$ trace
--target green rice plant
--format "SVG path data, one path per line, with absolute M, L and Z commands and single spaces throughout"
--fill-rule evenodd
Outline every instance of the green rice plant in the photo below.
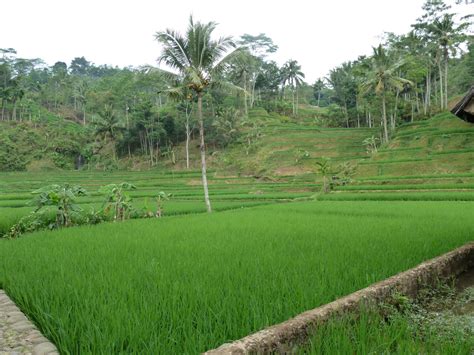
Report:
M 352 185 L 338 186 L 337 189 L 343 191 L 357 190 L 361 191 L 366 190 L 445 190 L 450 189 L 457 190 L 455 189 L 469 190 L 474 189 L 474 184 L 464 183 L 456 183 L 452 184 L 412 184 L 396 185 L 392 184 L 388 185 Z
M 62 353 L 170 353 L 177 354 L 202 352 L 289 318 L 414 266 L 425 260 L 441 254 L 472 240 L 474 203 L 468 202 L 318 202 L 263 206 L 220 213 L 150 219 L 130 220 L 120 224 L 108 223 L 35 233 L 16 240 L 0 240 L 0 285 L 19 306 L 58 347 Z
M 383 193 L 373 192 L 349 193 L 336 193 L 328 195 L 324 195 L 318 196 L 318 200 L 323 201 L 474 201 L 474 192 L 425 192 L 411 191 L 409 192 L 387 192 Z
M 306 348 L 301 349 L 301 353 L 316 355 L 317 354 L 470 354 L 474 348 L 474 338 L 465 335 L 462 329 L 456 329 L 449 336 L 429 328 L 421 331 L 420 327 L 416 327 L 407 315 L 399 312 L 393 312 L 388 320 L 375 309 L 367 309 L 358 314 L 346 314 L 341 317 L 332 318 L 328 323 L 319 327 Z

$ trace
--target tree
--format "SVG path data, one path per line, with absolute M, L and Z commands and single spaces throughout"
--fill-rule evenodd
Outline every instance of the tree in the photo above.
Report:
M 156 33 L 155 39 L 162 44 L 163 48 L 158 62 L 163 63 L 174 69 L 178 70 L 183 80 L 183 84 L 197 95 L 197 111 L 199 124 L 202 179 L 205 201 L 208 213 L 212 211 L 208 190 L 204 128 L 203 111 L 202 107 L 203 95 L 210 86 L 226 86 L 231 84 L 221 81 L 221 75 L 230 59 L 235 56 L 236 50 L 230 51 L 236 46 L 231 37 L 222 37 L 215 41 L 211 37 L 217 23 L 212 22 L 206 23 L 195 22 L 190 16 L 188 28 L 184 36 L 173 30 L 169 29 Z
M 72 222 L 72 218 L 76 216 L 78 212 L 82 211 L 79 205 L 76 204 L 76 200 L 78 196 L 86 195 L 86 190 L 79 186 L 73 186 L 68 184 L 60 185 L 56 184 L 44 187 L 33 192 L 36 196 L 30 203 L 36 205 L 35 213 L 46 207 L 52 207 L 55 211 L 56 218 L 55 223 L 52 227 L 58 228 L 63 227 L 69 227 Z
M 413 85 L 410 81 L 397 76 L 397 72 L 404 63 L 402 60 L 395 62 L 394 63 L 383 47 L 380 45 L 373 49 L 373 55 L 371 59 L 371 69 L 368 75 L 367 80 L 363 82 L 361 86 L 364 93 L 366 93 L 372 90 L 381 97 L 382 105 L 383 136 L 385 143 L 389 141 L 388 127 L 387 122 L 386 97 L 388 92 L 393 89 L 402 90 L 405 85 Z
M 116 141 L 120 132 L 124 129 L 122 123 L 119 119 L 111 105 L 105 105 L 104 109 L 99 113 L 100 119 L 94 121 L 95 129 L 95 135 L 104 137 L 105 144 L 107 142 L 107 138 L 109 138 L 113 146 L 113 157 L 116 161 Z
M 78 107 L 77 103 L 78 104 L 79 102 L 82 107 L 82 116 L 83 125 L 86 125 L 86 113 L 87 93 L 88 89 L 89 89 L 87 81 L 83 80 L 79 80 L 75 82 L 73 89 L 74 107 L 76 110 Z
M 278 50 L 278 46 L 274 44 L 272 39 L 264 34 L 265 33 L 261 33 L 255 36 L 248 34 L 242 35 L 238 43 L 240 45 L 247 48 L 253 55 L 259 58 L 264 58 L 268 54 L 274 53 Z
M 242 50 L 234 59 L 231 64 L 230 71 L 238 85 L 242 87 L 245 115 L 248 115 L 249 105 L 252 109 L 255 99 L 255 89 L 256 81 L 262 61 L 258 58 L 254 56 L 247 50 Z M 250 101 L 249 98 L 249 93 L 250 95 Z
M 465 41 L 466 37 L 464 32 L 468 27 L 470 23 L 466 22 L 456 25 L 453 20 L 454 14 L 444 14 L 441 18 L 437 18 L 427 26 L 427 30 L 431 39 L 438 45 L 439 53 L 438 51 L 439 57 L 438 62 L 441 81 L 440 83 L 441 103 L 441 108 L 445 110 L 448 106 L 448 64 L 450 52 L 455 53 L 461 43 Z
M 119 221 L 123 221 L 129 218 L 130 214 L 133 210 L 132 201 L 132 197 L 126 192 L 128 191 L 136 189 L 136 186 L 130 183 L 124 182 L 120 184 L 111 184 L 104 186 L 100 188 L 99 193 L 105 195 L 104 207 L 103 205 L 105 214 L 112 212 L 114 222 Z
M 353 63 L 347 62 L 330 71 L 329 77 L 327 79 L 332 88 L 334 93 L 333 100 L 342 107 L 346 121 L 346 127 L 349 127 L 349 108 L 356 106 L 357 83 L 354 77 L 353 68 Z
M 282 85 L 289 84 L 292 91 L 292 99 L 293 115 L 296 116 L 298 115 L 298 88 L 303 82 L 305 75 L 301 70 L 301 66 L 297 62 L 296 60 L 289 60 L 283 65 L 282 70 Z M 296 100 L 294 99 L 296 95 Z
M 320 77 L 313 85 L 314 95 L 317 100 L 317 105 L 319 108 L 320 104 L 321 96 L 323 89 L 327 88 L 324 82 Z
M 321 174 L 323 178 L 323 183 L 321 187 L 321 193 L 325 194 L 330 192 L 331 188 L 330 180 L 331 170 L 331 165 L 330 158 L 322 157 L 321 160 L 316 162 L 316 172 Z
M 87 75 L 90 68 L 90 62 L 85 59 L 85 57 L 75 57 L 71 62 L 69 69 L 71 74 L 74 75 L 78 75 L 82 76 Z

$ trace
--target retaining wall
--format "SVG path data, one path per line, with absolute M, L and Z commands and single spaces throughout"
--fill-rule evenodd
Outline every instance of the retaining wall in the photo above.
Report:
M 413 268 L 327 304 L 300 314 L 293 318 L 284 322 L 267 328 L 228 344 L 223 345 L 216 349 L 208 351 L 204 354 L 238 354 L 279 352 L 286 353 L 290 351 L 294 345 L 304 342 L 309 336 L 316 333 L 318 324 L 323 323 L 336 314 L 351 311 L 357 311 L 362 302 L 382 302 L 386 300 L 396 291 L 408 296 L 415 297 L 421 288 L 428 286 L 432 286 L 441 279 L 455 277 L 474 266 L 474 241 L 453 251 L 425 262 Z

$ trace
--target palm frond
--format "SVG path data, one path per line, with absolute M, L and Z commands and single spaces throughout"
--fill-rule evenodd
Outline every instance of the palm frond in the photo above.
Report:
M 181 70 L 187 66 L 191 65 L 190 59 L 187 52 L 188 41 L 175 31 L 168 29 L 163 32 L 157 32 L 155 36 L 156 40 L 160 42 L 164 47 L 163 51 L 161 55 L 158 59 L 159 64 L 163 62 L 169 66 Z

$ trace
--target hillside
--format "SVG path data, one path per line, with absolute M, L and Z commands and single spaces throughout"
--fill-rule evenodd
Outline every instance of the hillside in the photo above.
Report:
M 314 125 L 304 125 L 288 122 L 279 122 L 267 118 L 266 126 L 261 129 L 261 136 L 255 143 L 247 154 L 245 144 L 236 144 L 223 151 L 213 153 L 220 157 L 211 163 L 218 171 L 233 169 L 251 173 L 277 176 L 298 175 L 315 172 L 315 162 L 328 157 L 334 169 L 345 162 L 357 167 L 354 174 L 357 179 L 366 180 L 372 177 L 395 177 L 425 175 L 474 174 L 474 126 L 459 119 L 449 113 L 443 113 L 426 120 L 405 124 L 399 127 L 390 143 L 380 147 L 376 153 L 368 154 L 363 143 L 364 139 L 377 134 L 377 130 L 368 128 L 321 128 Z

